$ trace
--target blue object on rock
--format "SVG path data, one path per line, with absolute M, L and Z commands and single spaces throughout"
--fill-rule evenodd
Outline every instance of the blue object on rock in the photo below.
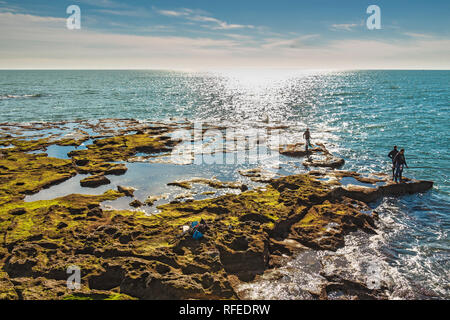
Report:
M 202 238 L 203 236 L 203 234 L 197 230 L 196 230 L 193 235 L 193 237 L 192 235 L 193 239 L 198 240 Z

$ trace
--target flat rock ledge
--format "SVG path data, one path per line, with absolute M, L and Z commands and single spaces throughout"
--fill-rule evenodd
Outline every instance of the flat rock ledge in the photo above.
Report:
M 336 168 L 340 168 L 345 164 L 345 160 L 336 156 L 329 152 L 325 145 L 321 143 L 317 143 L 314 147 L 309 149 L 308 152 L 305 149 L 305 143 L 297 143 L 295 144 L 291 144 L 281 145 L 279 148 L 279 153 L 284 156 L 293 157 L 297 158 L 306 157 L 302 164 L 306 167 L 313 167 Z
M 159 214 L 150 216 L 138 211 L 102 210 L 99 203 L 134 194 L 130 188 L 121 187 L 98 196 L 72 195 L 47 201 L 25 202 L 19 197 L 0 205 L 0 299 L 241 299 L 236 286 L 256 279 L 269 269 L 279 267 L 283 257 L 291 255 L 305 247 L 316 250 L 336 250 L 344 245 L 344 236 L 355 231 L 376 234 L 376 216 L 367 204 L 386 196 L 395 196 L 426 191 L 433 187 L 433 182 L 407 179 L 402 183 L 395 184 L 385 175 L 363 175 L 355 172 L 335 171 L 324 173 L 313 171 L 307 174 L 294 175 L 270 180 L 265 187 L 236 194 L 230 194 L 211 199 L 161 205 Z M 181 227 L 204 218 L 211 228 L 199 242 L 188 236 L 181 236 Z M 339 285 L 350 290 L 356 298 L 384 299 L 383 292 L 372 290 L 363 285 L 343 282 Z M 81 268 L 82 280 L 81 290 L 71 291 L 66 288 L 67 268 L 70 264 Z M 316 295 L 316 299 L 327 299 L 328 286 Z M 61 166 L 71 165 L 61 162 Z

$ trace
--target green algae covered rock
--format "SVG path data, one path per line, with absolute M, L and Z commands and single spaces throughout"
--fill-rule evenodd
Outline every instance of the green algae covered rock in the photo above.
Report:
M 71 160 L 60 159 L 47 157 L 45 154 L 30 154 L 22 152 L 16 152 L 8 151 L 0 160 L 0 205 L 19 199 L 23 199 L 25 195 L 35 193 L 42 189 L 62 182 L 74 176 L 76 172 Z
M 102 174 L 97 174 L 99 175 L 93 175 L 83 179 L 80 181 L 80 185 L 83 187 L 88 187 L 95 188 L 99 186 L 109 184 L 110 182 L 110 180 Z
M 124 167 L 110 162 L 125 161 L 132 156 L 139 152 L 154 153 L 169 152 L 177 144 L 167 136 L 151 135 L 143 133 L 138 134 L 133 134 L 100 139 L 96 140 L 84 150 L 75 150 L 70 152 L 69 155 L 75 162 L 77 171 L 81 173 L 89 173 L 96 174 L 100 173 L 111 174 L 123 174 Z
M 118 160 L 124 160 L 137 152 L 165 152 L 173 148 L 174 142 L 165 137 L 139 133 L 99 139 L 86 150 L 72 151 L 70 160 L 50 158 L 43 154 L 30 154 L 23 151 L 44 147 L 49 141 L 11 141 L 14 147 L 1 153 L 0 164 L 0 299 L 83 299 L 87 300 L 154 299 L 239 299 L 236 285 L 258 278 L 269 268 L 276 265 L 281 255 L 289 254 L 306 247 L 318 250 L 335 250 L 343 246 L 345 234 L 358 230 L 371 234 L 377 231 L 372 215 L 360 213 L 368 207 L 365 203 L 386 195 L 394 195 L 427 190 L 433 183 L 412 181 L 397 185 L 386 183 L 377 187 L 365 189 L 342 185 L 339 179 L 348 174 L 338 172 L 330 173 L 335 178 L 328 181 L 319 180 L 321 173 L 293 175 L 277 179 L 265 177 L 268 186 L 247 191 L 242 184 L 219 184 L 216 180 L 194 179 L 186 182 L 185 187 L 199 182 L 217 188 L 235 187 L 245 192 L 238 194 L 229 194 L 215 198 L 181 203 L 171 203 L 158 206 L 159 214 L 149 216 L 140 211 L 118 210 L 106 210 L 100 204 L 105 201 L 133 195 L 134 188 L 120 187 L 97 196 L 73 194 L 50 200 L 27 202 L 23 200 L 25 196 L 67 179 L 80 172 L 88 172 L 94 174 L 82 183 L 96 183 L 102 180 L 107 172 L 124 173 L 124 164 L 113 163 Z M 189 234 L 181 235 L 182 227 L 203 219 L 210 226 L 202 240 L 194 240 Z M 78 266 L 81 272 L 81 288 L 75 292 L 66 288 L 68 266 Z M 159 198 L 148 198 L 151 204 Z M 356 179 L 363 179 L 355 174 L 351 174 Z

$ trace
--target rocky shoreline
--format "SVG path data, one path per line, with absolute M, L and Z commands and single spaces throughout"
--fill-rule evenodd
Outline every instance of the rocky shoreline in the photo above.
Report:
M 351 232 L 360 231 L 369 235 L 376 234 L 377 213 L 367 205 L 384 197 L 424 192 L 432 188 L 433 182 L 408 179 L 397 185 L 384 174 L 363 175 L 358 173 L 336 170 L 345 161 L 335 157 L 321 144 L 311 152 L 323 157 L 305 160 L 303 166 L 334 168 L 331 170 L 312 170 L 307 173 L 276 177 L 259 169 L 245 170 L 239 174 L 266 185 L 250 189 L 242 183 L 200 178 L 172 182 L 174 186 L 189 190 L 193 183 L 201 183 L 217 189 L 226 188 L 236 189 L 241 192 L 198 200 L 187 197 L 158 206 L 159 214 L 147 215 L 141 211 L 105 209 L 101 205 L 103 201 L 133 196 L 133 188 L 122 187 L 97 195 L 72 194 L 50 200 L 26 202 L 24 197 L 65 181 L 79 174 L 91 174 L 80 182 L 82 186 L 94 188 L 109 183 L 107 175 L 123 175 L 127 170 L 126 164 L 120 163 L 144 152 L 156 158 L 171 151 L 180 142 L 167 135 L 177 128 L 193 129 L 190 123 L 172 124 L 153 123 L 149 125 L 132 120 L 122 120 L 126 127 L 118 129 L 100 122 L 90 129 L 99 130 L 98 136 L 79 129 L 74 135 L 40 137 L 38 132 L 66 124 L 32 124 L 25 128 L 17 125 L 0 124 L 4 131 L 0 135 L 0 212 L 0 299 L 245 299 L 246 295 L 237 289 L 241 284 L 253 281 L 268 271 L 281 267 L 286 259 L 305 249 L 334 251 L 344 246 L 344 237 Z M 364 283 L 329 277 L 328 282 L 310 295 L 314 298 L 327 300 L 329 291 L 339 288 L 349 297 L 363 299 L 386 299 L 384 288 L 371 289 Z M 180 227 L 201 219 L 207 220 L 210 229 L 202 240 L 198 241 L 189 236 L 180 237 Z M 78 146 L 91 140 L 86 149 L 70 151 L 67 159 L 52 158 L 43 153 L 33 153 L 53 145 Z M 73 292 L 66 287 L 67 268 L 70 264 L 81 268 L 82 288 Z M 280 154 L 303 158 L 302 145 L 281 145 Z M 33 129 L 37 135 L 25 137 L 8 133 Z M 164 196 L 150 195 L 147 205 Z M 147 204 L 135 203 L 137 207 Z

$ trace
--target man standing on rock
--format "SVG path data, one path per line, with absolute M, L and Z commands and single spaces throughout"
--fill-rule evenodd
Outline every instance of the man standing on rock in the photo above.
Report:
M 303 135 L 303 136 L 305 139 L 305 150 L 307 154 L 308 152 L 308 147 L 312 147 L 311 143 L 310 142 L 311 135 L 310 134 L 309 128 L 307 128 Z
M 404 152 L 406 150 L 402 149 L 400 151 L 395 157 L 393 161 L 395 169 L 395 175 L 394 179 L 396 183 L 398 179 L 400 183 L 401 181 L 402 183 L 402 176 L 403 168 L 404 164 L 407 168 L 408 166 L 405 159 Z
M 394 146 L 393 150 L 388 154 L 388 157 L 391 158 L 392 162 L 392 178 L 394 181 L 395 177 L 395 172 L 394 159 L 395 157 L 398 153 L 397 146 Z

